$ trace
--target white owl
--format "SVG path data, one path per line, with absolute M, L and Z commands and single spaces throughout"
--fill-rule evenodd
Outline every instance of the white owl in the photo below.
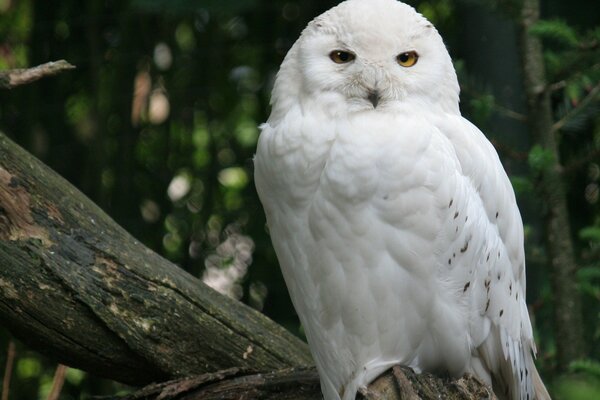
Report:
M 440 371 L 457 377 L 470 372 L 491 385 L 500 398 L 533 400 L 549 398 L 533 363 L 534 342 L 525 299 L 525 267 L 522 224 L 512 187 L 494 149 L 482 133 L 459 113 L 459 87 L 451 59 L 437 30 L 410 6 L 393 0 L 347 0 L 310 22 L 281 65 L 272 94 L 272 111 L 267 123 L 263 124 L 255 160 L 255 183 L 266 213 L 270 233 L 289 291 L 304 328 L 321 380 L 325 400 L 354 400 L 357 390 L 397 363 L 417 370 Z

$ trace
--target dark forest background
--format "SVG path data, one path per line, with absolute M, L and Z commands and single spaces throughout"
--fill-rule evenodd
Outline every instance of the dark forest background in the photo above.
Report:
M 78 69 L 20 88 L 0 92 L 0 130 L 74 184 L 138 239 L 216 289 L 259 310 L 301 337 L 303 333 L 290 301 L 265 226 L 264 215 L 252 182 L 252 158 L 259 132 L 257 126 L 268 118 L 270 89 L 280 62 L 307 22 L 338 2 L 329 0 L 170 0 L 120 0 L 58 1 L 0 0 L 0 69 L 22 68 L 64 58 Z M 559 151 L 559 160 L 536 144 L 529 133 L 518 36 L 519 28 L 518 1 L 416 0 L 409 2 L 434 23 L 443 36 L 459 72 L 462 90 L 461 107 L 464 115 L 481 128 L 494 143 L 513 182 L 525 224 L 528 281 L 527 294 L 539 350 L 538 361 L 544 379 L 557 399 L 600 399 L 600 13 L 597 3 L 584 0 L 542 0 L 542 20 L 533 31 L 542 41 Z M 554 305 L 566 299 L 554 296 L 544 219 L 545 200 L 536 190 L 539 172 L 559 161 L 568 204 L 569 226 L 563 226 L 573 243 L 577 265 L 577 290 L 569 295 L 581 300 L 581 327 L 576 342 L 566 343 L 555 335 Z M 46 399 L 51 388 L 56 364 L 17 342 L 10 390 L 5 390 L 10 399 Z M 61 400 L 126 392 L 130 388 L 68 368 Z M 0 331 L 0 371 L 14 341 L 8 331 Z M 556 358 L 560 346 L 580 348 L 570 360 Z

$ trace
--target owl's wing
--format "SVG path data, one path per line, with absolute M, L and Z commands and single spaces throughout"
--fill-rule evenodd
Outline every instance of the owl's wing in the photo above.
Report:
M 531 325 L 525 301 L 525 261 L 523 243 L 523 228 L 513 189 L 495 150 L 479 129 L 458 115 L 436 122 L 439 130 L 452 142 L 460 166 L 462 175 L 453 204 L 448 207 L 455 210 L 451 217 L 461 221 L 453 233 L 451 223 L 441 241 L 454 244 L 440 250 L 444 262 L 447 258 L 448 267 L 442 272 L 449 280 L 457 283 L 463 292 L 465 304 L 469 311 L 470 339 L 477 350 L 471 368 L 476 374 L 482 368 L 494 377 L 494 389 L 501 394 L 505 393 L 515 399 L 533 399 L 532 379 L 535 369 L 532 356 L 535 350 Z M 453 269 L 451 263 L 456 265 Z

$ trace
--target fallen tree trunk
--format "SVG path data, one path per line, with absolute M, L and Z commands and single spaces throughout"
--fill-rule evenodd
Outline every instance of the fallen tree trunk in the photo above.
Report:
M 265 371 L 312 364 L 306 345 L 262 314 L 214 291 L 195 278 L 143 246 L 121 228 L 80 192 L 4 136 L 0 134 L 0 316 L 2 323 L 24 342 L 62 363 L 84 369 L 114 380 L 139 385 L 156 381 L 236 367 Z

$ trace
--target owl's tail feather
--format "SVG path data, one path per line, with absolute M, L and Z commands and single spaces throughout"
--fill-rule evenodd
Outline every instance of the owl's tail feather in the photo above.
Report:
M 538 372 L 536 368 L 534 366 L 533 371 L 533 385 L 534 387 L 536 400 L 551 400 L 551 398 Z

